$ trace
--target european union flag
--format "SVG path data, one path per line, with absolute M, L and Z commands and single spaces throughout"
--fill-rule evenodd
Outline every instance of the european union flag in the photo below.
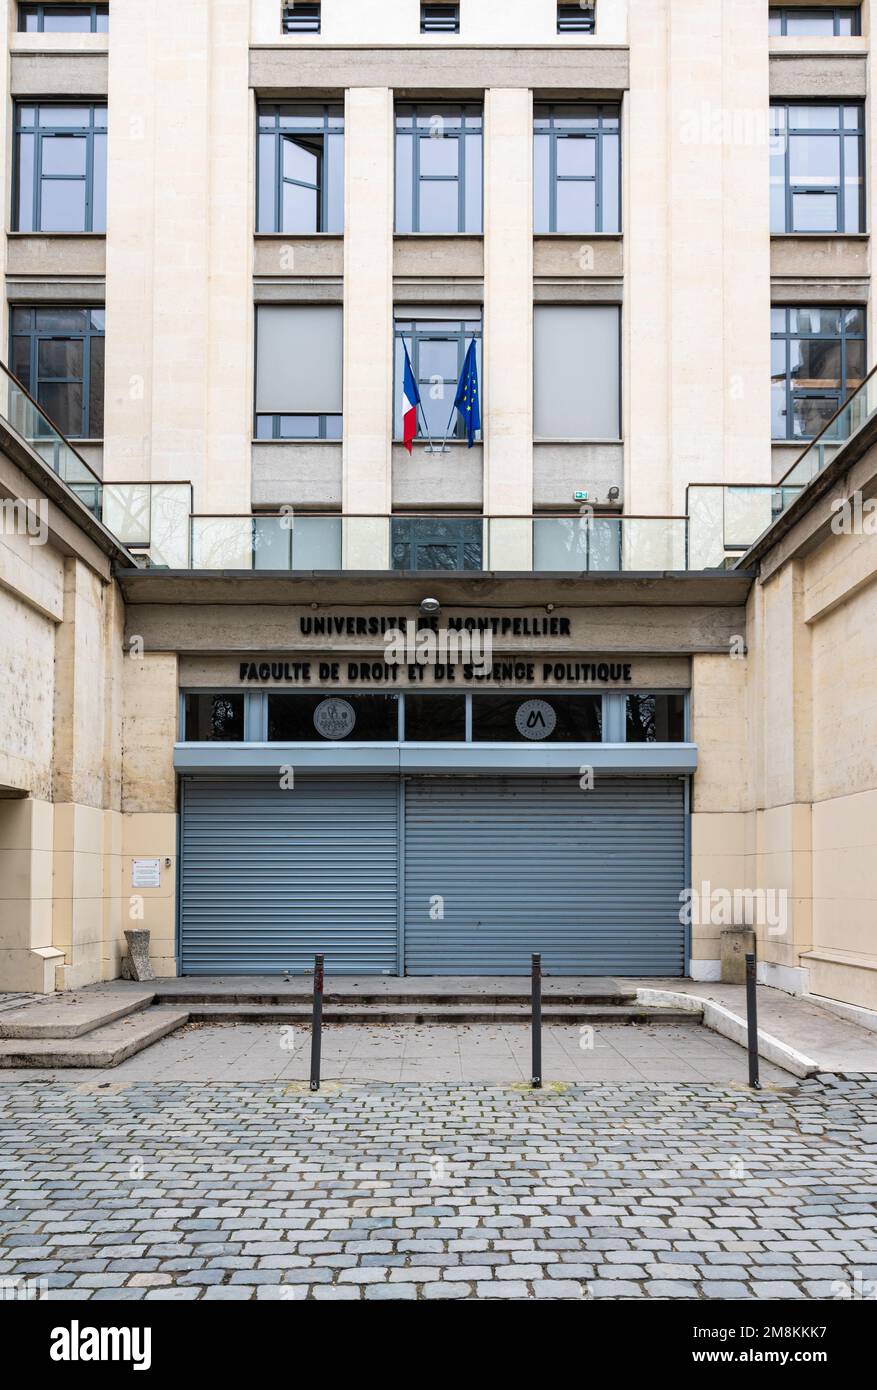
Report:
M 475 441 L 475 432 L 481 428 L 480 404 L 476 352 L 476 344 L 473 339 L 468 349 L 461 374 L 454 403 L 466 427 L 468 447 L 472 447 Z

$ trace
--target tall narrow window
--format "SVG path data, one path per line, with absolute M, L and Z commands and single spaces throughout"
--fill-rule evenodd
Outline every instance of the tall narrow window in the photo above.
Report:
M 14 205 L 13 210 L 14 230 L 52 232 L 105 232 L 106 225 L 107 109 L 105 105 L 63 105 L 59 103 L 34 105 L 17 104 L 15 111 Z
M 483 381 L 481 354 L 481 318 L 447 319 L 429 316 L 430 310 L 423 309 L 421 318 L 396 318 L 395 327 L 394 438 L 401 440 L 403 433 L 401 388 L 404 370 L 404 349 L 406 345 L 421 398 L 421 404 L 417 417 L 417 438 L 442 440 L 448 431 L 451 438 L 464 438 L 466 434 L 464 422 L 454 407 L 456 390 L 469 345 L 475 340 L 479 382 Z M 441 310 L 432 310 L 437 316 Z
M 25 3 L 18 6 L 18 27 L 20 32 L 68 33 L 107 33 L 109 7 L 107 3 L 62 5 L 54 4 L 37 4 Z
M 283 7 L 282 26 L 284 34 L 319 34 L 321 30 L 321 3 L 305 3 L 301 0 L 288 0 Z
M 396 114 L 396 231 L 400 233 L 480 233 L 482 229 L 482 110 L 480 106 L 442 105 L 433 106 L 398 106 Z
M 344 109 L 340 105 L 260 106 L 258 121 L 257 183 L 257 232 L 302 234 L 343 231 L 344 202 Z
M 618 232 L 620 227 L 620 115 L 618 106 L 562 104 L 541 105 L 534 110 L 534 229 L 536 233 L 573 233 Z
M 865 314 L 862 307 L 807 306 L 796 308 L 772 308 L 772 435 L 773 439 L 806 440 L 818 435 L 840 408 L 846 398 L 860 385 L 866 374 Z
M 864 231 L 864 107 L 859 103 L 841 104 L 803 103 L 771 106 L 771 233 L 859 233 Z
M 460 33 L 460 4 L 438 4 L 422 3 L 421 8 L 421 33 Z
M 56 307 L 16 307 L 11 310 L 10 362 L 12 371 L 51 419 L 59 431 L 68 438 L 101 438 L 103 434 L 104 394 L 104 346 L 105 314 L 103 309 L 60 306 Z
M 558 3 L 557 8 L 557 33 L 574 33 L 591 34 L 595 32 L 596 23 L 595 18 L 595 5 L 594 0 L 578 0 L 578 3 Z
M 266 305 L 257 308 L 256 415 L 256 439 L 306 440 L 340 439 L 342 423 L 342 310 L 340 306 Z

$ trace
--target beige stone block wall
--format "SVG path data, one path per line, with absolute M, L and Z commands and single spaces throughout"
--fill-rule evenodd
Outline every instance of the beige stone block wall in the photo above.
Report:
M 172 813 L 135 813 L 122 816 L 122 929 L 146 928 L 150 931 L 150 959 L 157 976 L 172 976 L 176 974 L 175 940 L 176 924 L 175 908 L 177 885 L 177 816 Z M 134 888 L 132 881 L 132 867 L 134 858 L 160 859 L 161 884 L 159 888 Z

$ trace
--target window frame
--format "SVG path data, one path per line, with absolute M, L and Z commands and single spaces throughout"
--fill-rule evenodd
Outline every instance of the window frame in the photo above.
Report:
M 343 411 L 288 410 L 276 411 L 262 411 L 258 410 L 259 392 L 259 310 L 275 308 L 302 309 L 335 309 L 341 311 L 341 343 L 343 344 L 344 321 L 342 305 L 336 303 L 312 304 L 292 301 L 288 303 L 257 303 L 254 307 L 253 330 L 253 443 L 266 443 L 278 441 L 289 443 L 319 443 L 327 441 L 337 443 L 343 442 Z M 317 434 L 291 435 L 282 433 L 282 420 L 313 419 L 317 421 Z M 266 435 L 259 433 L 259 421 L 271 421 L 270 433 Z M 342 358 L 339 391 L 343 405 L 343 377 L 344 369 Z M 329 431 L 329 420 L 337 420 L 339 424 L 337 433 Z
M 596 4 L 585 5 L 579 4 L 557 3 L 557 34 L 592 34 L 596 33 Z
M 96 230 L 94 226 L 95 204 L 95 137 L 108 137 L 107 102 L 56 101 L 15 101 L 13 121 L 13 161 L 11 229 L 25 234 L 51 236 L 60 235 L 106 235 L 106 206 L 103 207 L 103 226 Z M 42 225 L 43 181 L 84 183 L 84 227 L 44 230 Z M 43 175 L 43 147 L 46 139 L 84 139 L 86 143 L 85 173 L 81 175 Z M 33 137 L 33 181 L 30 219 L 33 227 L 21 228 L 21 137 Z M 88 126 L 43 126 L 41 113 L 54 109 L 80 109 L 88 114 Z M 27 109 L 34 110 L 34 125 L 23 125 L 20 112 Z M 99 111 L 105 112 L 104 125 L 97 125 L 94 118 Z M 106 187 L 106 168 L 103 181 Z
M 865 370 L 867 374 L 867 323 L 866 306 L 861 304 L 837 305 L 776 305 L 772 306 L 772 314 L 782 312 L 785 317 L 785 327 L 781 332 L 771 325 L 771 343 L 782 341 L 785 345 L 785 408 L 786 432 L 783 436 L 771 434 L 772 442 L 804 443 L 817 436 L 795 434 L 793 428 L 795 415 L 793 407 L 795 400 L 834 400 L 837 413 L 856 388 L 848 386 L 847 342 L 863 342 L 865 355 Z M 796 341 L 834 343 L 840 343 L 841 373 L 840 383 L 836 390 L 828 388 L 795 388 L 791 371 L 791 344 Z M 840 317 L 841 330 L 839 338 L 836 334 L 791 331 L 791 316 L 793 312 L 810 311 L 814 309 L 836 312 Z M 862 315 L 863 328 L 861 333 L 847 331 L 844 316 L 849 310 L 858 310 Z M 771 377 L 772 389 L 775 379 L 772 370 Z
M 452 404 L 470 342 L 475 340 L 482 427 L 474 433 L 476 442 L 483 443 L 483 422 L 485 418 L 483 358 L 483 319 L 461 319 L 453 317 L 453 306 L 449 306 L 448 318 L 427 315 L 422 318 L 399 317 L 394 313 L 393 342 L 394 385 L 393 432 L 393 444 L 403 443 L 401 433 L 396 433 L 402 386 L 396 348 L 400 341 L 407 347 L 415 380 L 422 392 L 432 384 L 432 378 L 423 378 L 420 374 L 420 352 L 423 342 L 457 342 L 457 375 L 453 382 L 443 377 L 442 386 L 453 386 Z M 465 424 L 458 412 L 448 439 L 466 439 L 467 435 Z M 422 432 L 423 423 L 420 410 L 417 414 L 415 440 L 429 441 L 427 435 Z M 429 324 L 458 324 L 458 331 L 430 331 Z M 451 404 L 447 414 L 452 415 Z
M 9 344 L 10 362 L 14 360 L 14 339 L 29 339 L 29 380 L 26 389 L 43 411 L 52 419 L 40 396 L 40 388 L 42 384 L 74 386 L 82 385 L 82 432 L 64 432 L 56 425 L 57 430 L 72 440 L 99 440 L 103 438 L 103 430 L 99 435 L 91 432 L 91 411 L 92 343 L 94 339 L 106 340 L 105 321 L 102 328 L 95 328 L 93 314 L 106 315 L 104 306 L 25 304 L 14 304 L 10 306 L 9 325 Z M 83 377 L 40 377 L 39 372 L 39 344 L 46 341 L 83 342 Z M 73 310 L 87 314 L 86 326 L 83 332 L 37 331 L 36 316 L 40 311 L 60 312 Z M 15 328 L 16 316 L 20 313 L 29 313 L 30 325 L 27 333 Z
M 326 236 L 343 234 L 343 205 L 341 209 L 341 225 L 337 230 L 327 228 L 330 213 L 329 198 L 330 189 L 328 136 L 339 137 L 344 142 L 344 105 L 335 101 L 307 103 L 273 102 L 259 103 L 256 120 L 256 235 Z M 298 140 L 308 137 L 321 140 L 318 184 L 287 177 L 284 172 L 284 143 L 286 139 Z M 287 184 L 314 190 L 317 194 L 318 226 L 313 230 L 302 232 L 284 228 L 284 189 Z M 274 141 L 273 164 L 273 225 L 270 229 L 260 226 L 261 199 L 260 195 L 263 170 L 262 142 L 266 137 Z M 296 106 L 311 105 L 322 108 L 322 125 L 318 128 L 313 125 L 281 126 L 283 109 Z M 263 127 L 262 122 L 273 115 L 275 124 L 270 130 Z
M 460 3 L 421 3 L 420 8 L 420 34 L 460 34 Z M 443 14 L 435 14 L 439 10 Z
M 430 106 L 420 102 L 397 102 L 394 112 L 394 235 L 483 235 L 484 215 L 484 105 L 472 102 L 453 102 L 443 101 Z M 451 108 L 456 112 L 452 119 L 461 121 L 458 128 L 444 131 L 440 139 L 457 141 L 457 172 L 452 175 L 422 175 L 420 142 L 437 138 L 429 129 L 421 129 L 419 122 L 425 117 L 438 117 Z M 457 226 L 455 231 L 439 232 L 421 229 L 421 186 L 425 183 L 453 183 L 457 183 Z M 481 180 L 477 229 L 467 227 L 467 181 L 468 139 L 477 136 L 481 143 Z M 409 186 L 411 231 L 400 230 L 399 146 L 402 139 L 410 140 L 411 181 Z M 407 127 L 399 127 L 402 121 L 410 122 Z
M 26 3 L 18 3 L 18 21 L 17 30 L 21 33 L 80 33 L 84 32 L 97 33 L 109 33 L 109 3 L 73 3 L 58 5 L 47 5 L 43 3 Z M 85 15 L 90 13 L 91 25 L 90 30 L 73 29 L 69 30 L 45 30 L 45 22 L 46 12 L 55 12 L 59 10 L 76 10 Z M 26 22 L 29 12 L 37 12 L 32 16 L 38 20 L 36 29 L 28 29 Z M 99 17 L 108 19 L 105 27 L 99 28 L 97 22 Z
M 426 574 L 459 573 L 478 574 L 484 572 L 485 542 L 485 517 L 477 513 L 455 515 L 428 514 L 393 514 L 390 519 L 390 570 L 399 573 L 421 573 Z M 463 562 L 450 567 L 420 566 L 416 564 L 418 549 L 428 546 L 456 547 L 458 560 Z M 475 522 L 480 526 L 480 539 L 479 544 L 481 564 L 476 568 L 465 566 L 466 549 L 476 543 L 465 538 L 463 531 L 465 524 Z M 459 527 L 459 537 L 454 541 L 446 536 L 429 536 L 428 529 L 430 522 Z M 409 547 L 409 559 L 414 563 L 404 569 L 394 563 L 395 547 L 403 545 Z M 410 534 L 406 537 L 401 534 L 405 527 L 410 528 Z
M 681 697 L 683 704 L 683 738 L 672 747 L 691 743 L 691 692 L 689 688 L 610 686 L 576 689 L 538 684 L 524 687 L 487 684 L 477 689 L 456 689 L 452 686 L 398 688 L 389 686 L 370 691 L 359 686 L 307 687 L 265 684 L 258 689 L 222 687 L 203 688 L 187 686 L 180 687 L 178 706 L 178 743 L 188 743 L 186 723 L 186 700 L 193 696 L 220 698 L 243 696 L 245 744 L 268 744 L 268 696 L 273 695 L 300 695 L 318 699 L 335 698 L 347 699 L 357 696 L 398 697 L 398 738 L 390 741 L 368 741 L 392 747 L 405 743 L 410 747 L 447 747 L 449 743 L 461 743 L 474 751 L 486 747 L 535 747 L 534 743 L 525 739 L 488 741 L 473 739 L 473 701 L 481 695 L 502 695 L 524 702 L 531 699 L 596 698 L 602 701 L 600 742 L 578 744 L 571 741 L 547 739 L 544 743 L 562 747 L 595 747 L 607 744 L 627 744 L 626 703 L 628 696 L 651 697 Z M 458 694 L 465 700 L 465 737 L 461 740 L 405 740 L 405 701 L 408 694 L 427 698 Z M 276 742 L 273 746 L 341 746 L 349 740 L 335 741 L 317 737 L 292 744 Z M 230 740 L 210 740 L 197 746 L 224 744 L 241 745 Z M 647 749 L 656 744 L 637 740 L 629 746 Z M 349 742 L 356 743 L 355 732 Z
M 802 100 L 771 100 L 769 111 L 771 141 L 783 138 L 783 194 L 784 226 L 782 230 L 770 228 L 770 235 L 809 236 L 865 235 L 867 229 L 865 115 L 865 103 L 860 100 L 820 101 Z M 838 180 L 836 184 L 808 185 L 793 184 L 791 176 L 792 139 L 804 137 L 835 141 L 838 147 Z M 794 227 L 794 199 L 801 195 L 835 196 L 838 213 L 834 230 L 799 230 Z M 859 226 L 851 231 L 846 228 L 846 141 L 850 138 L 858 139 L 859 154 Z M 838 109 L 840 126 L 819 128 L 790 126 L 789 117 L 792 108 Z M 860 113 L 860 121 L 854 129 L 843 125 L 845 112 L 854 109 Z M 779 110 L 784 113 L 781 127 L 775 129 L 774 116 Z
M 295 0 L 295 3 L 283 5 L 281 20 L 281 32 L 285 35 L 320 34 L 322 13 L 320 0 L 306 0 L 305 4 L 299 0 Z M 294 16 L 298 10 L 300 20 L 299 24 L 294 24 Z
M 831 14 L 833 18 L 833 35 L 815 34 L 807 37 L 860 37 L 862 33 L 861 12 L 861 5 L 823 6 L 803 5 L 771 6 L 768 13 L 769 26 L 768 33 L 770 37 L 788 37 L 787 25 L 790 17 L 803 14 Z M 839 26 L 841 18 L 852 18 L 852 28 L 850 36 L 842 33 Z M 771 34 L 770 29 L 770 22 L 778 18 L 780 22 L 780 34 Z M 793 37 L 805 37 L 805 35 L 793 35 Z
M 537 140 L 546 140 L 548 145 L 548 231 L 536 231 L 538 188 L 534 177 L 534 235 L 578 235 L 603 234 L 605 192 L 604 188 L 605 144 L 606 137 L 615 137 L 618 147 L 617 186 L 617 229 L 610 229 L 607 234 L 619 235 L 622 228 L 622 150 L 621 109 L 618 104 L 585 102 L 577 103 L 555 101 L 551 102 L 537 102 L 534 107 L 534 165 Z M 593 183 L 595 187 L 595 224 L 593 228 L 583 227 L 572 232 L 557 232 L 558 187 L 559 183 Z M 593 176 L 557 174 L 558 141 L 571 139 L 592 140 L 595 145 L 595 167 Z M 593 132 L 561 129 L 565 118 L 555 116 L 556 108 L 577 105 L 582 109 L 595 108 L 597 125 Z M 615 119 L 615 127 L 603 128 L 605 119 Z M 548 120 L 548 128 L 537 128 L 536 120 Z

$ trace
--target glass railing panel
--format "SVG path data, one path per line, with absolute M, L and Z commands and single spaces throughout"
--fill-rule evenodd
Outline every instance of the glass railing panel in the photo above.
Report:
M 292 535 L 292 568 L 296 570 L 339 570 L 342 565 L 342 518 L 338 516 L 315 516 L 299 515 L 295 519 Z
M 724 519 L 723 534 L 724 550 L 733 552 L 745 551 L 768 527 L 774 518 L 773 507 L 775 492 L 771 487 L 743 487 L 731 486 L 724 489 Z
M 622 569 L 629 571 L 685 570 L 686 566 L 686 522 L 684 518 L 624 518 L 622 533 Z
M 254 523 L 252 517 L 196 517 L 192 517 L 192 568 L 196 570 L 252 570 L 254 561 L 254 550 L 253 541 Z
M 693 486 L 688 489 L 687 503 L 688 509 L 688 565 L 693 571 L 723 568 L 726 556 L 724 541 L 724 487 Z
M 105 483 L 103 490 L 103 523 L 125 545 L 149 546 L 151 535 L 151 486 L 148 482 L 138 483 Z
M 157 483 L 151 485 L 149 558 L 152 566 L 180 570 L 189 569 L 191 564 L 190 547 L 190 530 L 192 489 L 188 483 Z

